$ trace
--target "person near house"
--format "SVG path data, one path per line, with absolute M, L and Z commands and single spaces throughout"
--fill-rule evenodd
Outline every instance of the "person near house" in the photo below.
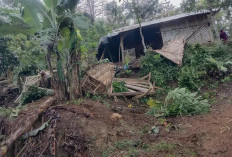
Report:
M 227 41 L 228 40 L 228 36 L 226 32 L 223 30 L 221 30 L 220 33 L 220 39 L 223 41 Z

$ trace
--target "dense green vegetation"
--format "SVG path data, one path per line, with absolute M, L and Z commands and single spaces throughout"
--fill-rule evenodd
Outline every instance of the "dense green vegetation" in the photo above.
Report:
M 164 104 L 158 103 L 156 102 L 152 99 L 150 99 L 148 103 L 150 105 L 150 109 L 147 113 L 155 116 L 177 116 L 190 115 L 194 115 L 206 113 L 210 110 L 210 106 L 208 102 L 208 100 L 202 98 L 201 96 L 197 96 L 197 95 L 196 91 L 195 93 L 188 92 L 190 91 L 185 88 L 176 88 L 168 93 L 167 98 L 166 96 Z
M 183 61 L 183 66 L 179 67 L 170 61 L 159 55 L 152 52 L 147 52 L 147 54 L 142 60 L 142 65 L 141 74 L 143 76 L 149 72 L 153 73 L 151 78 L 153 82 L 154 80 L 158 86 L 164 87 L 168 87 L 177 81 L 180 87 L 185 87 L 191 90 L 198 90 L 204 85 L 202 80 L 209 79 L 216 79 L 221 80 L 225 78 L 231 71 L 231 61 L 232 59 L 231 46 L 224 45 L 218 44 L 211 46 L 204 46 L 198 44 L 194 45 L 187 45 L 185 49 Z

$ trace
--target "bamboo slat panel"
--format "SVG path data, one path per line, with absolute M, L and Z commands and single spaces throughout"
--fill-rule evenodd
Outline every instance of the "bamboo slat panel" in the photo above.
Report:
M 165 46 L 160 50 L 153 50 L 156 52 L 160 54 L 166 58 L 170 60 L 179 65 L 182 65 L 182 61 L 184 52 L 185 43 L 186 43 L 184 39 L 182 38 L 177 39 L 179 38 L 176 39 L 171 41 Z

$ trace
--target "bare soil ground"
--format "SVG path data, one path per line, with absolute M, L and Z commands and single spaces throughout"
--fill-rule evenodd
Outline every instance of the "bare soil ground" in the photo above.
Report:
M 41 131 L 36 136 L 16 142 L 9 155 L 14 156 L 35 157 L 33 156 L 81 157 L 89 156 L 98 157 L 105 156 L 119 157 L 123 156 L 160 157 L 232 157 L 232 81 L 218 87 L 215 91 L 217 94 L 210 113 L 203 115 L 184 117 L 172 117 L 165 120 L 156 118 L 145 114 L 148 108 L 133 102 L 121 100 L 117 103 L 110 99 L 96 100 L 84 99 L 72 102 L 57 105 L 50 108 L 47 112 L 43 114 L 38 122 L 33 126 L 32 130 L 39 127 L 48 120 L 50 121 L 49 127 Z M 34 109 L 46 99 L 46 97 L 34 103 L 28 104 L 29 108 L 21 112 L 17 118 L 8 121 L 4 121 L 4 133 L 8 135 L 16 130 L 22 124 L 25 117 L 32 113 Z M 112 120 L 111 115 L 116 112 L 123 116 L 121 120 Z M 159 129 L 158 134 L 151 134 L 152 126 Z M 133 108 L 127 108 L 132 103 Z

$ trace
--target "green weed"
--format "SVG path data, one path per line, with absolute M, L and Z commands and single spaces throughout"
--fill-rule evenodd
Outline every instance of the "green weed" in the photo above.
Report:
M 113 82 L 113 88 L 115 93 L 120 92 L 127 92 L 128 90 L 127 86 L 126 88 L 125 86 L 125 82 Z
M 120 150 L 124 150 L 127 149 L 132 146 L 132 141 L 124 140 L 125 141 L 120 141 L 115 143 L 115 147 Z
M 67 104 L 72 104 L 79 105 L 84 102 L 84 100 L 80 98 L 79 99 L 68 101 L 70 102 Z
M 160 151 L 169 152 L 173 151 L 178 148 L 177 147 L 175 144 L 171 144 L 164 142 L 160 142 L 162 143 L 157 144 L 155 148 L 156 148 L 156 150 Z

